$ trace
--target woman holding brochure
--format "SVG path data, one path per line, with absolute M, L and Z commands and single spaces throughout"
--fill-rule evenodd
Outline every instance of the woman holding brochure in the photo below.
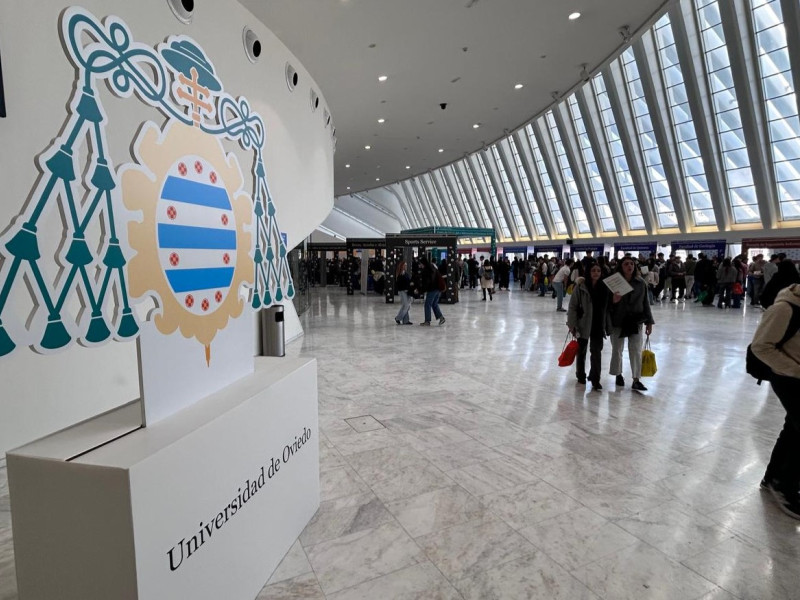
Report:
M 628 338 L 628 351 L 633 380 L 632 389 L 642 391 L 648 389 L 640 382 L 642 346 L 641 330 L 644 323 L 646 335 L 650 336 L 654 322 L 648 298 L 646 284 L 641 278 L 634 275 L 635 264 L 632 258 L 626 257 L 619 264 L 617 272 L 604 280 L 613 294 L 609 309 L 611 325 L 611 338 L 612 352 L 610 368 L 610 374 L 616 376 L 616 386 L 623 387 L 625 383 L 622 373 L 622 356 L 624 341 Z

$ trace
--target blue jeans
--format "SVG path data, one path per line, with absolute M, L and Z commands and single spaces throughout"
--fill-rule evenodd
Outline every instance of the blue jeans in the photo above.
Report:
M 425 297 L 424 311 L 425 321 L 429 323 L 431 320 L 431 309 L 437 319 L 441 319 L 443 316 L 438 304 L 441 293 L 437 290 L 426 292 Z
M 557 305 L 557 309 L 562 309 L 563 300 L 564 296 L 564 282 L 553 282 L 553 286 L 556 293 Z

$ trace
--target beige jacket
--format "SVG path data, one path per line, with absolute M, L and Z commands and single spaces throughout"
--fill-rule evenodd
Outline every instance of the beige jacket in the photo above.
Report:
M 785 343 L 781 349 L 775 348 L 785 334 L 792 315 L 792 309 L 789 303 L 800 307 L 800 284 L 794 284 L 780 291 L 774 304 L 765 312 L 753 338 L 751 348 L 754 354 L 771 368 L 776 374 L 800 379 L 800 331 Z

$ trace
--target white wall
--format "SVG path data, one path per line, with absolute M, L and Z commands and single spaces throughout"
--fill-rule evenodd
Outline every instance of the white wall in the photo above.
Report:
M 188 34 L 204 47 L 228 93 L 247 96 L 253 109 L 263 116 L 267 130 L 265 165 L 281 231 L 287 232 L 289 249 L 306 237 L 323 221 L 334 203 L 331 132 L 323 121 L 324 95 L 292 53 L 262 24 L 235 0 L 198 1 L 192 24 L 184 25 L 174 17 L 165 0 L 84 0 L 79 4 L 97 16 L 116 15 L 127 23 L 136 41 L 154 46 L 173 34 Z M 4 231 L 20 213 L 39 176 L 33 158 L 48 147 L 65 123 L 76 72 L 61 46 L 59 15 L 69 4 L 64 0 L 23 1 L 0 2 L 0 43 L 8 117 L 0 120 L 0 231 Z M 112 343 L 91 350 L 75 345 L 53 356 L 40 356 L 23 347 L 0 359 L 0 452 L 139 397 L 135 343 Z M 108 153 L 116 166 L 131 160 L 130 146 L 141 123 L 150 120 L 163 124 L 163 115 L 135 98 L 117 99 L 102 85 L 100 95 L 108 117 Z M 241 34 L 247 25 L 259 35 L 264 50 L 257 64 L 250 63 L 244 53 Z M 236 152 L 245 177 L 245 190 L 252 190 L 252 153 L 227 143 L 228 150 Z M 19 301 L 3 310 L 2 321 L 25 322 L 32 305 Z M 300 77 L 297 89 L 290 93 L 284 77 L 286 61 L 292 62 Z M 60 236 L 61 226 L 55 210 L 42 226 L 52 228 L 52 236 Z M 308 98 L 311 86 L 320 94 L 320 108 L 312 114 Z

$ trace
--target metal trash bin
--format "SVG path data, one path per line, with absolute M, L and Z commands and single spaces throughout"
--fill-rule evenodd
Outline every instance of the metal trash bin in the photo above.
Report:
M 284 305 L 274 305 L 262 310 L 261 313 L 261 330 L 262 356 L 272 356 L 281 357 L 285 356 Z

